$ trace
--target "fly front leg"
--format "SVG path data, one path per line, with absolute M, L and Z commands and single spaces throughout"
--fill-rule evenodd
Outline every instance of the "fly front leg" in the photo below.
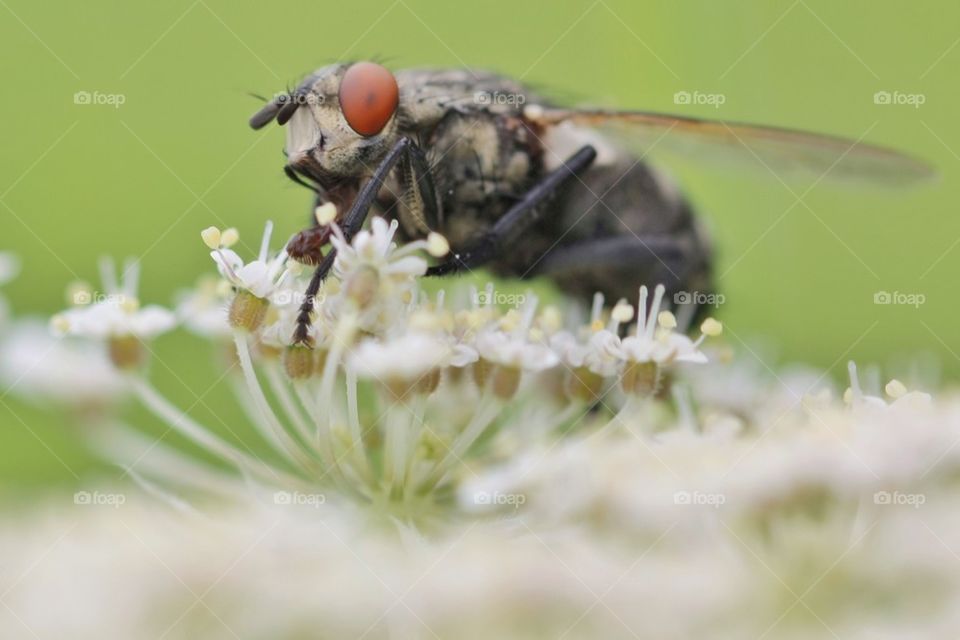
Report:
M 586 145 L 576 152 L 560 167 L 552 171 L 544 177 L 520 198 L 494 225 L 491 229 L 465 251 L 458 252 L 445 262 L 428 269 L 427 275 L 436 276 L 455 273 L 481 266 L 490 261 L 512 245 L 541 218 L 550 199 L 563 187 L 587 169 L 596 158 L 596 151 L 592 146 Z
M 349 210 L 340 223 L 341 230 L 345 238 L 350 241 L 363 225 L 388 175 L 400 162 L 413 163 L 412 157 L 418 153 L 422 154 L 413 141 L 407 138 L 401 138 L 390 150 L 373 173 L 370 179 L 361 189 L 354 200 Z M 337 250 L 332 249 L 316 263 L 316 268 L 305 292 L 304 300 L 300 308 L 292 341 L 294 345 L 312 346 L 309 334 L 316 297 L 322 283 L 333 266 L 336 258 Z M 427 187 L 422 180 L 417 180 L 411 187 L 415 189 L 423 189 Z M 436 198 L 434 193 L 428 195 L 421 194 L 418 199 Z M 327 227 L 316 227 L 321 234 Z

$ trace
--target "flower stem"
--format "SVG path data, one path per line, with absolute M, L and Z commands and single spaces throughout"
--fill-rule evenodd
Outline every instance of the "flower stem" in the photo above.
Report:
M 143 378 L 137 375 L 130 375 L 133 390 L 145 407 L 174 430 L 210 453 L 229 462 L 245 472 L 273 482 L 284 479 L 285 474 L 280 473 L 227 443 L 193 420 L 182 411 L 167 400 Z
M 493 399 L 488 390 L 478 404 L 480 406 L 468 424 L 453 442 L 445 455 L 430 474 L 425 485 L 426 490 L 432 489 L 443 481 L 454 464 L 462 459 L 462 457 L 484 432 L 498 415 L 500 410 L 500 403 Z
M 284 380 L 280 371 L 276 365 L 271 364 L 265 367 L 266 375 L 271 390 L 283 409 L 284 413 L 292 422 L 303 445 L 316 452 L 315 444 L 306 418 L 301 409 L 294 400 L 288 385 Z
M 234 331 L 234 339 L 237 349 L 237 353 L 247 386 L 249 394 L 260 414 L 261 419 L 266 423 L 263 431 L 272 431 L 281 444 L 278 451 L 294 464 L 307 471 L 313 466 L 313 462 L 296 443 L 289 434 L 280 424 L 265 396 L 254 371 L 246 336 L 243 332 Z

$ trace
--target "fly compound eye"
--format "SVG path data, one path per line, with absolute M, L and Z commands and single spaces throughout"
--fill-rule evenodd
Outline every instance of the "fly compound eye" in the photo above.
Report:
M 339 101 L 342 112 L 347 122 L 356 133 L 366 137 L 375 135 L 380 132 L 397 109 L 399 98 L 399 92 L 396 80 L 391 72 L 378 64 L 367 62 L 359 62 L 349 67 L 342 78 L 339 91 Z

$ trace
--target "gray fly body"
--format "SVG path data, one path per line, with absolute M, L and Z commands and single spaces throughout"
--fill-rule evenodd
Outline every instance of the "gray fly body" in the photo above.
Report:
M 647 150 L 678 150 L 687 157 L 720 157 L 724 162 L 740 158 L 779 170 L 805 170 L 847 180 L 865 179 L 886 184 L 910 183 L 933 174 L 926 164 L 892 150 L 832 137 L 791 130 L 636 111 L 575 110 L 556 107 L 512 79 L 496 74 L 460 69 L 413 69 L 391 72 L 372 62 L 325 66 L 309 76 L 294 91 L 277 96 L 249 121 L 257 129 L 274 120 L 286 128 L 286 175 L 316 192 L 315 205 L 331 202 L 337 206 L 338 223 L 348 237 L 358 230 L 369 213 L 398 219 L 403 239 L 420 238 L 434 230 L 448 237 L 452 250 L 447 260 L 431 268 L 428 275 L 444 275 L 486 266 L 499 274 L 519 277 L 548 276 L 564 289 L 584 297 L 600 290 L 610 302 L 634 296 L 639 285 L 665 284 L 669 294 L 712 291 L 710 243 L 690 205 L 670 179 L 646 162 Z M 306 344 L 313 297 L 333 263 L 335 251 L 326 249 L 331 231 L 327 226 L 314 226 L 298 234 L 287 247 L 292 257 L 316 267 L 294 341 Z

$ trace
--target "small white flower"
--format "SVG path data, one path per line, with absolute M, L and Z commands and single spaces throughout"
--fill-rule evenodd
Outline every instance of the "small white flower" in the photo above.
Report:
M 334 316 L 342 314 L 344 304 L 359 312 L 357 322 L 360 329 L 375 334 L 382 334 L 398 322 L 413 301 L 417 277 L 426 273 L 427 260 L 417 253 L 430 251 L 430 243 L 424 240 L 410 242 L 400 247 L 393 241 L 398 225 L 396 220 L 389 223 L 382 218 L 374 217 L 369 230 L 360 230 L 349 243 L 337 225 L 333 225 L 334 234 L 331 241 L 337 251 L 334 272 L 342 284 L 340 294 L 330 299 L 324 310 Z
M 111 260 L 102 260 L 101 265 L 104 293 L 89 304 L 76 306 L 54 317 L 50 322 L 55 334 L 101 339 L 131 337 L 146 340 L 171 330 L 177 325 L 176 317 L 171 311 L 156 305 L 141 307 L 137 295 L 139 275 L 139 263 L 131 260 L 127 262 L 124 270 L 122 286 L 118 284 L 115 267 Z
M 881 397 L 866 394 L 861 387 L 856 365 L 852 360 L 848 364 L 848 372 L 850 379 L 850 386 L 844 394 L 844 401 L 855 410 L 890 410 L 894 411 L 904 407 L 913 408 L 928 407 L 932 402 L 932 397 L 927 393 L 916 391 L 910 391 L 898 380 L 891 380 L 884 388 L 891 400 L 890 404 Z
M 605 377 L 616 375 L 620 364 L 621 340 L 615 333 L 608 330 L 603 330 L 592 333 L 587 344 L 587 352 L 583 363 L 590 371 Z
M 568 331 L 560 331 L 550 337 L 550 345 L 561 361 L 568 367 L 575 370 L 584 367 L 592 372 L 604 377 L 615 376 L 622 362 L 621 341 L 615 332 L 604 328 L 596 331 L 588 331 L 586 341 L 579 339 L 572 333 Z
M 351 242 L 347 242 L 340 228 L 334 224 L 334 234 L 330 241 L 338 251 L 334 267 L 343 280 L 351 272 L 364 268 L 372 268 L 384 279 L 390 281 L 402 282 L 424 274 L 427 268 L 427 261 L 414 253 L 428 249 L 428 243 L 421 241 L 410 242 L 399 248 L 393 240 L 399 224 L 395 219 L 389 223 L 381 217 L 373 217 L 370 230 L 361 230 L 356 234 Z
M 194 288 L 181 293 L 176 309 L 177 316 L 182 324 L 190 331 L 199 336 L 209 338 L 228 338 L 231 334 L 231 329 L 227 320 L 229 287 L 226 281 L 220 279 L 215 276 L 201 278 Z
M 528 371 L 541 371 L 556 366 L 561 360 L 549 346 L 538 340 L 531 330 L 531 325 L 538 301 L 535 296 L 529 295 L 518 322 L 515 327 L 505 318 L 501 324 L 506 326 L 495 326 L 482 329 L 477 336 L 475 346 L 481 358 L 495 364 Z
M 425 333 L 416 332 L 385 340 L 375 339 L 367 339 L 360 343 L 349 356 L 348 361 L 360 377 L 381 380 L 415 380 L 431 372 L 451 365 L 457 354 L 451 346 L 439 337 Z
M 709 332 L 715 335 L 719 333 L 718 322 L 711 320 L 704 323 L 704 334 L 696 341 L 674 331 L 677 322 L 669 312 L 661 313 L 660 308 L 665 289 L 663 285 L 659 285 L 655 288 L 653 302 L 647 314 L 648 289 L 644 286 L 640 288 L 639 309 L 635 334 L 624 339 L 621 344 L 624 356 L 628 362 L 641 364 L 650 362 L 660 365 L 675 362 L 705 363 L 708 359 L 699 348 L 704 338 Z
M 286 269 L 287 254 L 283 251 L 272 260 L 269 256 L 269 248 L 273 225 L 269 220 L 266 225 L 258 258 L 245 264 L 236 252 L 226 248 L 215 248 L 210 254 L 216 263 L 221 275 L 236 287 L 262 299 L 269 297 L 282 283 L 290 271 Z M 222 242 L 222 238 L 205 237 L 204 240 L 209 244 L 216 240 Z M 216 234 L 206 234 L 211 236 Z
M 589 347 L 581 341 L 570 331 L 561 330 L 550 336 L 549 341 L 550 346 L 564 364 L 571 368 L 578 368 L 584 366 L 589 351 Z
M 513 367 L 529 371 L 541 371 L 557 365 L 559 360 L 556 354 L 548 347 L 542 344 L 532 342 L 521 336 L 505 333 L 501 331 L 488 331 L 481 334 L 477 340 L 477 347 L 478 351 L 484 359 L 496 364 Z
M 51 336 L 44 323 L 34 320 L 17 320 L 0 343 L 0 380 L 7 391 L 39 403 L 53 402 L 73 407 L 88 407 L 105 405 L 120 398 L 126 390 L 123 379 L 98 346 L 84 340 L 59 339 Z

